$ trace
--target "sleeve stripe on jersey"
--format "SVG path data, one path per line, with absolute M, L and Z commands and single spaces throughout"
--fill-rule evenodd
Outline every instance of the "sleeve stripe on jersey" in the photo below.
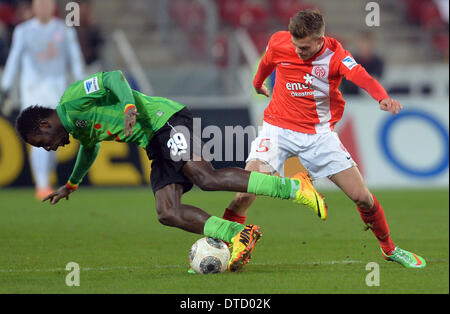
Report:
M 124 113 L 125 113 L 132 108 L 136 108 L 137 107 L 133 104 L 127 104 L 125 107 Z
M 78 184 L 73 184 L 75 183 L 70 182 L 70 180 L 66 183 L 66 187 L 71 190 L 76 190 L 78 188 Z

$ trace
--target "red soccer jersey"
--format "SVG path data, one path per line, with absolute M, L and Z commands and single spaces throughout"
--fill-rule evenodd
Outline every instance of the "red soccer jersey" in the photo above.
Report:
M 355 61 L 350 53 L 344 49 L 336 39 L 326 36 L 322 49 L 313 57 L 307 60 L 303 60 L 296 54 L 294 46 L 291 41 L 291 34 L 287 31 L 281 31 L 272 35 L 265 54 L 262 59 L 253 83 L 255 88 L 259 88 L 270 74 L 276 69 L 276 78 L 271 101 L 264 113 L 264 121 L 280 127 L 300 132 L 313 134 L 332 131 L 335 125 L 342 117 L 344 110 L 345 102 L 338 88 L 343 76 L 366 90 L 377 102 L 389 97 L 383 87 L 367 73 L 365 69 Z

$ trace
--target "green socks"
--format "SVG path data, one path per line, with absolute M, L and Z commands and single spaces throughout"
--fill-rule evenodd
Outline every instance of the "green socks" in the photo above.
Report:
M 281 178 L 256 172 L 251 172 L 248 184 L 247 191 L 248 193 L 252 193 L 257 195 L 261 195 L 270 196 L 276 198 L 287 199 L 291 199 L 295 198 L 295 194 L 300 188 L 300 184 L 298 180 L 294 180 L 289 178 Z
M 285 199 L 291 199 L 295 198 L 296 193 L 300 188 L 300 184 L 298 180 L 287 178 L 281 178 L 256 172 L 251 172 L 247 188 L 247 192 L 259 195 L 272 196 L 270 197 Z M 233 237 L 244 229 L 244 225 L 219 218 L 215 216 L 211 216 L 205 223 L 204 228 L 204 235 L 213 238 L 220 239 L 226 242 L 230 243 Z
M 215 216 L 211 216 L 205 223 L 204 228 L 204 235 L 208 237 L 219 239 L 224 241 L 230 243 L 233 237 L 244 229 L 245 227 L 244 225 L 219 218 Z

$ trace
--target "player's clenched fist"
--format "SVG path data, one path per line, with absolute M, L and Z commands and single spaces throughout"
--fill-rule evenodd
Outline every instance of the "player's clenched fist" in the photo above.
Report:
M 255 88 L 255 91 L 259 94 L 267 96 L 265 97 L 270 97 L 270 93 L 268 89 L 265 84 L 265 83 L 259 88 Z
M 380 109 L 384 111 L 388 111 L 391 112 L 392 115 L 398 114 L 401 109 L 402 109 L 402 105 L 398 101 L 391 98 L 387 98 L 380 101 Z

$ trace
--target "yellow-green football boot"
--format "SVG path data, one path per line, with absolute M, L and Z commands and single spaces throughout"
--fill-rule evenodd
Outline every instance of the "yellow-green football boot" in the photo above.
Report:
M 251 257 L 251 255 L 257 242 L 262 235 L 260 226 L 254 225 L 246 225 L 244 229 L 235 236 L 233 238 L 230 244 L 231 257 L 229 263 L 228 268 L 231 272 L 235 272 L 240 270 L 247 264 Z
M 322 220 L 326 220 L 327 216 L 327 206 L 321 194 L 317 192 L 310 179 L 307 173 L 300 172 L 291 179 L 299 181 L 300 186 L 295 195 L 293 201 L 301 204 L 305 205 L 313 210 L 318 216 Z

